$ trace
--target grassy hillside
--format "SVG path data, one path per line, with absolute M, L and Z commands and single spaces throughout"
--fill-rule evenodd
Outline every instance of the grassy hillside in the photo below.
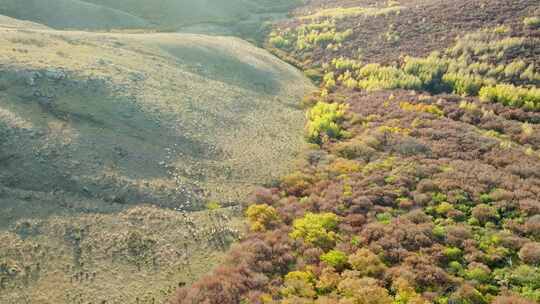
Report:
M 267 1 L 269 0 L 234 0 L 225 2 L 218 0 L 205 0 L 201 1 L 185 0 L 160 0 L 156 1 L 140 0 L 121 0 L 117 1 L 105 0 L 86 0 L 86 2 L 94 3 L 105 7 L 109 7 L 124 11 L 150 21 L 155 24 L 166 25 L 172 26 L 182 24 L 210 22 L 214 23 L 225 22 L 232 22 L 244 19 L 249 18 L 251 14 L 277 12 L 286 12 L 295 4 L 299 3 L 299 1 L 289 0 Z
M 301 73 L 263 50 L 239 39 L 186 34 L 105 34 L 61 31 L 21 26 L 21 21 L 2 17 L 1 22 L 8 25 L 0 29 L 0 236 L 3 244 L 0 253 L 0 303 L 21 303 L 27 299 L 34 303 L 87 303 L 98 299 L 113 303 L 148 303 L 163 299 L 180 283 L 188 283 L 215 264 L 223 249 L 238 236 L 238 219 L 235 211 L 219 207 L 236 205 L 257 184 L 269 183 L 286 172 L 305 145 L 302 138 L 304 115 L 295 102 L 313 87 Z M 136 207 L 143 204 L 168 208 Z M 197 213 L 180 213 L 194 210 L 207 210 Z
M 29 20 L 0 19 L 0 160 L 0 303 L 86 303 L 258 304 L 539 304 L 540 300 L 540 11 L 535 0 L 400 0 L 396 1 L 350 0 L 273 1 L 269 0 L 193 1 L 104 0 L 52 2 L 50 7 L 68 7 L 73 14 L 56 14 L 37 1 L 4 1 L 7 14 Z M 260 49 L 239 39 L 195 34 L 143 33 L 148 30 L 231 34 L 256 38 L 267 20 L 276 21 L 263 39 L 267 50 L 298 67 L 320 86 L 315 92 L 302 73 Z M 30 21 L 62 28 L 82 28 L 84 21 L 99 30 L 113 28 L 111 33 L 51 30 Z M 84 8 L 89 21 L 76 20 Z M 123 29 L 140 29 L 132 34 Z
M 111 182 L 127 189 L 125 195 L 127 201 L 150 201 L 178 207 L 175 202 L 184 203 L 185 199 L 171 199 L 169 191 L 175 192 L 177 186 L 186 187 L 184 194 L 176 193 L 174 197 L 190 196 L 201 191 L 210 192 L 222 201 L 237 201 L 237 185 L 269 181 L 272 176 L 278 176 L 301 147 L 302 113 L 292 102 L 305 92 L 310 86 L 300 73 L 266 53 L 238 39 L 182 34 L 91 34 L 80 32 L 31 31 L 2 29 L 2 49 L 0 57 L 5 67 L 1 74 L 4 128 L 12 129 L 5 136 L 10 152 L 3 150 L 4 155 L 28 160 L 28 167 L 42 168 L 34 172 L 12 162 L 4 162 L 6 183 L 29 190 L 43 191 L 52 187 L 79 193 L 84 186 L 92 194 L 103 187 L 110 188 Z M 76 180 L 67 172 L 79 172 Z M 189 205 L 196 204 L 196 194 Z M 46 151 L 35 151 L 39 147 Z
M 47 27 L 41 24 L 28 21 L 25 21 L 16 19 L 2 15 L 0 15 L 0 26 L 4 28 L 8 28 L 33 29 L 47 29 Z
M 178 286 L 191 282 L 222 261 L 223 251 L 238 237 L 242 224 L 235 213 L 230 210 L 222 210 L 210 212 L 195 212 L 187 214 L 148 206 L 139 206 L 120 212 L 111 214 L 91 213 L 81 213 L 75 216 L 52 216 L 46 219 L 37 215 L 31 219 L 21 220 L 8 231 L 0 231 L 0 239 L 3 245 L 0 249 L 0 276 L 1 286 L 0 303 L 34 303 L 38 304 L 61 303 L 79 304 L 90 303 L 138 303 L 147 304 L 163 302 Z M 38 204 L 53 204 L 58 197 L 46 197 L 42 194 L 36 194 L 31 206 Z M 29 202 L 29 193 L 19 200 L 13 195 L 11 200 Z M 3 193 L 14 194 L 2 189 Z M 81 199 L 73 198 L 74 202 Z
M 225 264 L 191 286 L 180 288 L 170 303 L 181 304 L 201 303 L 224 304 L 247 303 L 281 304 L 302 303 L 331 304 L 517 304 L 540 303 L 540 123 L 540 14 L 537 1 L 417 0 L 385 1 L 313 0 L 295 11 L 294 17 L 275 25 L 265 45 L 279 56 L 305 69 L 305 73 L 320 83 L 320 91 L 303 100 L 308 120 L 305 129 L 306 140 L 315 145 L 296 172 L 282 177 L 281 182 L 253 192 L 244 212 L 251 230 L 229 254 Z
M 2 0 L 0 3 L 0 14 L 23 20 L 27 20 L 43 24 L 55 28 L 86 29 L 94 30 L 101 29 L 126 28 L 143 28 L 149 26 L 148 21 L 122 11 L 111 8 L 77 0 L 55 0 L 46 2 L 37 0 L 26 0 L 22 1 L 12 0 Z

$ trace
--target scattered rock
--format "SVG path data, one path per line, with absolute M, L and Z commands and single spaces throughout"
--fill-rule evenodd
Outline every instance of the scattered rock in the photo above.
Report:
M 129 79 L 133 81 L 142 81 L 146 79 L 146 76 L 144 74 L 136 72 L 131 72 L 129 76 Z
M 25 83 L 29 86 L 35 86 L 36 84 L 37 78 L 38 80 L 41 76 L 42 75 L 38 72 L 28 71 L 24 71 L 21 76 L 24 78 Z
M 45 72 L 45 76 L 50 79 L 57 81 L 67 78 L 67 76 L 65 72 L 59 69 L 55 69 L 53 68 L 51 69 L 47 69 Z

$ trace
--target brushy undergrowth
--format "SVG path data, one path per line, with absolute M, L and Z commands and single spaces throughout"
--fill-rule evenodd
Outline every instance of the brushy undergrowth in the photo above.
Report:
M 519 37 L 509 37 L 506 30 L 496 28 L 489 30 L 484 30 L 468 35 L 457 41 L 455 46 L 443 53 L 435 52 L 426 58 L 405 57 L 402 63 L 398 66 L 385 66 L 378 64 L 372 64 L 362 65 L 359 61 L 341 57 L 335 59 L 325 67 L 327 71 L 324 83 L 326 90 L 332 90 L 339 84 L 351 89 L 361 89 L 371 91 L 387 89 L 395 89 L 422 90 L 434 93 L 449 92 L 463 96 L 480 96 L 483 100 L 491 102 L 500 102 L 507 106 L 521 107 L 533 111 L 540 110 L 540 101 L 538 97 L 538 89 L 534 88 L 540 83 L 540 74 L 533 63 L 528 64 L 518 57 L 505 64 L 493 64 L 507 56 L 523 53 L 526 54 L 527 40 Z
M 538 163 L 540 143 L 537 126 L 503 118 L 492 112 L 494 105 L 473 99 L 456 103 L 452 96 L 429 97 L 397 91 L 348 95 L 346 106 L 319 102 L 310 111 L 317 117 L 343 109 L 340 127 L 350 135 L 346 138 L 331 137 L 310 154 L 304 166 L 274 186 L 261 189 L 253 194 L 247 213 L 253 232 L 232 251 L 230 263 L 190 288 L 179 290 L 176 303 L 190 303 L 195 299 L 214 303 L 259 303 L 287 304 L 292 303 L 414 303 L 517 303 L 532 304 L 540 300 L 539 286 L 536 279 L 540 276 L 540 191 L 533 185 L 540 179 Z M 502 121 L 500 132 L 492 130 L 477 132 L 469 129 L 471 123 L 481 130 L 497 121 Z M 516 110 L 515 115 L 528 116 L 524 110 Z M 330 94 L 327 99 L 337 99 L 338 95 Z
M 345 114 L 346 106 L 341 104 L 321 102 L 317 102 L 307 113 L 307 117 L 308 121 L 306 127 L 306 133 L 308 140 L 313 143 L 321 143 L 325 141 L 329 138 L 341 138 L 344 134 L 340 123 L 343 119 Z
M 531 304 L 540 302 L 540 190 L 537 186 L 540 181 L 540 143 L 537 84 L 540 78 L 534 65 L 521 50 L 528 49 L 527 39 L 508 35 L 509 29 L 502 26 L 469 35 L 457 41 L 455 47 L 423 58 L 405 57 L 396 65 L 366 64 L 338 53 L 316 72 L 309 71 L 320 79 L 321 91 L 303 103 L 315 105 L 308 109 L 307 139 L 315 146 L 298 170 L 275 184 L 256 191 L 251 198 L 252 206 L 267 205 L 276 209 L 278 220 L 273 228 L 251 234 L 232 251 L 229 263 L 195 285 L 178 291 L 175 303 L 205 302 L 209 303 L 320 304 L 489 304 Z M 285 50 L 297 52 L 295 35 Z

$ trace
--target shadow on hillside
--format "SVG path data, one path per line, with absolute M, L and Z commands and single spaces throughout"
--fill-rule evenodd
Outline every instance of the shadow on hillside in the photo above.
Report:
M 191 72 L 212 80 L 218 81 L 252 91 L 269 95 L 277 95 L 280 89 L 280 85 L 273 72 L 265 71 L 238 59 L 226 52 L 213 48 L 198 46 L 184 46 L 180 48 L 176 47 L 171 47 L 165 48 L 170 54 L 178 58 L 179 63 L 183 65 Z

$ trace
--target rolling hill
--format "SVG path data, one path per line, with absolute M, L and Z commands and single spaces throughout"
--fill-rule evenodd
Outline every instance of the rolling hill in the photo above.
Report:
M 99 34 L 2 28 L 1 70 L 0 74 L 3 127 L 3 184 L 31 191 L 46 191 L 52 189 L 94 196 L 93 193 L 124 193 L 109 199 L 127 203 L 145 201 L 171 206 L 191 208 L 208 193 L 224 203 L 238 201 L 237 185 L 261 183 L 279 175 L 302 146 L 300 130 L 303 123 L 302 113 L 293 103 L 311 87 L 300 72 L 240 39 L 186 34 Z
M 3 0 L 0 4 L 0 14 L 13 17 L 19 19 L 32 21 L 56 28 L 90 29 L 91 30 L 102 29 L 125 28 L 143 28 L 149 26 L 149 23 L 143 19 L 119 10 L 82 1 L 76 0 L 61 0 L 47 1 L 29 0 L 21 1 Z
M 37 0 L 0 0 L 0 14 L 24 20 L 34 21 L 58 29 L 107 30 L 136 29 L 142 29 L 164 31 L 175 31 L 182 30 L 187 27 L 187 31 L 193 31 L 191 26 L 198 26 L 198 30 L 208 34 L 224 33 L 238 35 L 255 40 L 259 39 L 265 22 L 284 17 L 289 9 L 299 4 L 299 0 L 281 0 L 277 1 L 261 0 L 233 0 L 229 1 L 213 0 L 158 0 L 154 1 L 142 0 L 51 0 L 46 2 Z
M 134 34 L 52 30 L 34 23 L 2 17 L 0 22 L 0 90 L 0 237 L 6 245 L 0 249 L 0 276 L 2 292 L 0 303 L 12 303 L 33 297 L 35 303 L 76 303 L 97 298 L 122 303 L 165 298 L 177 284 L 189 282 L 212 267 L 228 244 L 239 236 L 237 205 L 255 185 L 269 183 L 286 172 L 305 146 L 302 133 L 304 115 L 295 102 L 313 87 L 302 73 L 263 50 L 237 38 L 184 34 Z M 128 292 L 118 292 L 127 282 L 122 278 L 136 270 L 138 274 L 130 280 Z M 52 285 L 63 287 L 51 294 Z M 19 286 L 28 286 L 28 291 L 20 292 Z

